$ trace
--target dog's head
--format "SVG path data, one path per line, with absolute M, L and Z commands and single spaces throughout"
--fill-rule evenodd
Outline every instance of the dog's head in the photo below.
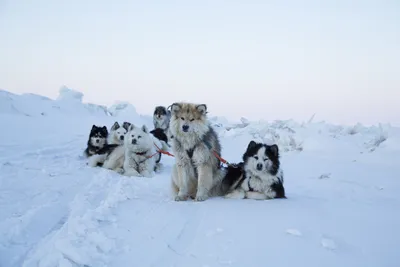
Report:
M 255 141 L 251 141 L 248 145 L 247 149 L 243 156 L 244 166 L 245 169 L 260 177 L 268 173 L 272 175 L 276 175 L 278 171 L 280 163 L 279 158 L 279 149 L 276 144 L 270 145 L 265 144 L 261 143 L 256 143 Z
M 168 113 L 168 111 L 166 107 L 162 106 L 156 106 L 154 112 L 153 116 L 155 116 L 153 117 L 159 120 L 162 120 L 167 117 Z
M 105 145 L 107 137 L 108 137 L 108 131 L 106 126 L 100 127 L 93 125 L 89 136 L 89 143 L 93 146 L 99 147 L 103 147 Z
M 174 103 L 170 106 L 171 110 L 171 126 L 176 133 L 184 134 L 191 133 L 196 133 L 200 135 L 204 134 L 208 129 L 207 120 L 207 106 L 204 104 L 182 103 Z
M 132 151 L 139 152 L 145 152 L 152 148 L 153 144 L 153 141 L 151 136 L 146 126 L 144 124 L 142 127 L 138 127 L 132 124 L 131 124 L 126 135 L 125 144 L 126 146 L 131 148 Z
M 125 128 L 120 126 L 118 122 L 115 122 L 111 128 L 110 133 L 110 134 L 114 135 L 114 138 L 122 143 L 123 143 L 125 135 L 127 131 Z

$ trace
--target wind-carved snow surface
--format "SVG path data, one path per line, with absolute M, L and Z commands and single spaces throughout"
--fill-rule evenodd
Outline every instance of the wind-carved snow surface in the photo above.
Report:
M 203 202 L 174 202 L 169 195 L 170 171 L 175 158 L 162 155 L 163 171 L 152 178 L 125 177 L 101 168 L 89 168 L 82 156 L 92 124 L 110 126 L 116 121 L 129 121 L 136 124 L 146 123 L 151 129 L 151 114 L 147 116 L 139 115 L 131 104 L 120 102 L 108 109 L 92 104 L 82 103 L 83 94 L 63 88 L 57 101 L 31 94 L 17 95 L 0 90 L 0 122 L 3 126 L 0 145 L 0 266 L 14 267 L 97 266 L 186 266 L 196 267 L 215 266 L 306 266 L 393 267 L 399 264 L 398 249 L 400 241 L 400 179 L 400 129 L 385 125 L 366 127 L 360 124 L 349 126 L 330 125 L 324 122 L 264 121 L 250 121 L 244 118 L 237 122 L 230 122 L 222 117 L 213 116 L 209 119 L 221 138 L 222 156 L 230 162 L 240 161 L 249 141 L 254 140 L 279 144 L 282 165 L 284 170 L 287 199 L 262 201 L 213 198 Z

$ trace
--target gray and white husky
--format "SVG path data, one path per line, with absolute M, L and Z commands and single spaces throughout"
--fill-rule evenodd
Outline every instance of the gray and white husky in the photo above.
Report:
M 166 107 L 162 106 L 156 106 L 153 115 L 153 121 L 154 127 L 155 129 L 159 128 L 164 130 L 166 133 L 168 129 L 170 121 L 171 113 Z
M 229 190 L 235 181 L 230 181 L 231 177 L 237 180 L 237 176 L 230 175 L 230 168 L 221 168 L 219 159 L 216 155 L 221 156 L 221 145 L 217 134 L 210 124 L 207 118 L 207 106 L 204 104 L 182 103 L 173 103 L 171 106 L 171 118 L 169 132 L 172 136 L 171 142 L 173 152 L 175 156 L 175 163 L 172 170 L 171 179 L 171 187 L 173 196 L 176 201 L 182 201 L 186 200 L 190 197 L 198 201 L 203 201 L 212 196 L 222 196 Z

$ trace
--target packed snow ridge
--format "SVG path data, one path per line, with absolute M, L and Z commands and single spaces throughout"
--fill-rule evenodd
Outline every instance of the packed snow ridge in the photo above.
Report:
M 118 102 L 109 108 L 83 102 L 83 94 L 63 86 L 55 100 L 32 94 L 17 95 L 6 91 L 0 91 L 0 122 L 3 127 L 0 140 L 0 267 L 109 266 L 185 266 L 198 267 L 213 266 L 288 266 L 399 267 L 398 248 L 400 244 L 400 179 L 400 128 L 382 124 L 368 127 L 358 124 L 351 126 L 332 125 L 324 122 L 283 120 L 269 121 L 250 121 L 245 118 L 233 123 L 222 117 L 209 117 L 221 140 L 223 157 L 230 162 L 239 162 L 250 140 L 279 144 L 288 199 L 264 201 L 236 200 L 213 198 L 201 203 L 172 201 L 169 192 L 169 177 L 174 158 L 162 155 L 163 170 L 153 178 L 125 177 L 101 168 L 89 168 L 83 155 L 90 129 L 93 124 L 111 127 L 115 121 L 128 121 L 153 128 L 151 114 L 145 115 L 138 114 L 134 106 L 126 102 Z

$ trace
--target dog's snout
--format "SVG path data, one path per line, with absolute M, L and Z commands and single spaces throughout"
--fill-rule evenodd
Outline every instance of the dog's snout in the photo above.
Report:
M 183 125 L 182 128 L 183 131 L 186 132 L 189 130 L 189 126 L 187 125 Z
M 120 136 L 120 140 L 124 140 L 124 136 L 122 136 L 124 135 Z
M 257 167 L 257 170 L 261 171 L 262 169 L 262 164 L 260 163 L 258 163 L 256 167 Z
M 132 144 L 136 144 L 137 143 L 137 139 L 133 139 L 132 142 Z

